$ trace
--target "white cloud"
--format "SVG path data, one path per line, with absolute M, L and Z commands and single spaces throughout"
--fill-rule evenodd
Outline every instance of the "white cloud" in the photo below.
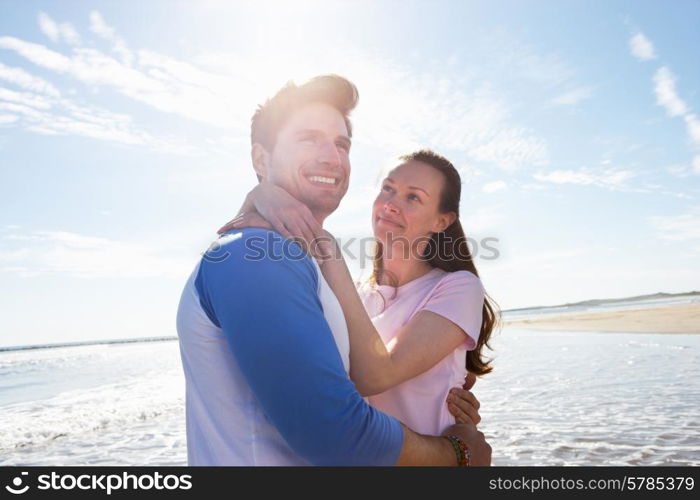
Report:
M 62 38 L 70 45 L 78 45 L 81 43 L 81 39 L 77 32 L 73 27 L 73 26 L 67 23 L 63 23 L 65 24 L 60 25 Z
M 27 106 L 10 102 L 4 102 L 0 101 L 0 111 L 10 112 L 23 118 L 35 119 L 39 119 L 43 116 L 43 112 Z
M 683 165 L 672 165 L 665 168 L 666 171 L 672 175 L 679 178 L 683 178 L 688 177 L 693 169 L 692 163 L 691 166 Z M 697 172 L 700 173 L 700 171 Z M 700 161 L 700 157 L 699 158 Z
M 302 64 L 291 60 L 268 61 L 262 68 L 259 59 L 239 54 L 209 54 L 203 59 L 211 70 L 148 50 L 130 50 L 98 11 L 90 13 L 90 32 L 112 43 L 110 55 L 97 49 L 91 44 L 73 48 L 66 54 L 10 36 L 0 37 L 0 48 L 11 50 L 40 67 L 71 78 L 97 89 L 110 89 L 153 109 L 231 131 L 245 132 L 255 105 L 292 75 L 334 71 L 349 75 L 362 91 L 362 103 L 352 118 L 357 125 L 357 141 L 379 146 L 389 151 L 404 151 L 427 145 L 437 149 L 464 153 L 464 161 L 492 165 L 509 171 L 525 166 L 545 165 L 549 162 L 547 142 L 533 131 L 513 123 L 509 106 L 504 97 L 486 80 L 463 82 L 446 78 L 436 79 L 432 71 L 399 67 L 385 58 L 350 53 L 343 59 L 340 71 L 326 62 L 313 60 Z M 535 81 L 549 88 L 570 81 L 573 70 L 556 57 L 540 57 L 530 48 L 517 50 L 518 61 L 513 61 L 514 54 L 509 50 L 502 62 L 516 62 L 518 78 Z M 562 98 L 564 102 L 572 103 L 583 98 L 586 91 L 579 90 L 577 94 Z
M 593 93 L 593 87 L 579 87 L 564 93 L 554 98 L 553 101 L 554 104 L 563 105 L 575 105 L 582 101 L 591 97 Z
M 38 16 L 38 20 L 41 31 L 53 42 L 57 42 L 60 37 L 60 32 L 58 26 L 48 15 L 41 11 Z
M 125 66 L 118 61 L 106 55 L 95 49 L 87 48 L 74 48 L 72 58 L 41 45 L 28 42 L 12 37 L 0 37 L 0 48 L 12 50 L 37 65 L 64 74 L 68 74 L 87 84 L 110 86 L 124 93 L 135 92 L 167 92 L 168 88 L 162 83 L 140 72 Z
M 533 176 L 540 181 L 558 184 L 592 185 L 613 190 L 617 190 L 624 189 L 626 181 L 636 176 L 634 172 L 626 170 L 604 169 L 589 169 L 586 168 L 578 170 L 558 170 L 547 173 L 538 173 Z
M 692 169 L 694 173 L 699 174 L 700 174 L 700 155 L 695 155 L 692 160 Z
M 127 66 L 131 66 L 134 58 L 133 54 L 128 48 L 126 43 L 122 38 L 117 36 L 115 29 L 107 25 L 102 16 L 98 11 L 92 11 L 90 14 L 90 31 L 104 39 L 112 42 L 112 50 L 119 55 L 121 59 Z
M 73 26 L 69 23 L 58 24 L 49 16 L 45 12 L 40 12 L 38 16 L 39 27 L 44 34 L 53 42 L 57 42 L 62 40 L 71 45 L 79 45 L 81 42 L 81 38 Z
M 171 58 L 143 51 L 140 55 L 146 73 L 130 67 L 119 61 L 93 48 L 73 48 L 73 55 L 69 57 L 40 45 L 9 37 L 0 37 L 0 48 L 13 50 L 35 64 L 62 74 L 67 74 L 86 84 L 111 88 L 135 100 L 164 112 L 176 114 L 201 122 L 230 130 L 236 124 L 246 123 L 250 117 L 253 100 L 242 99 L 255 84 L 249 81 L 241 83 L 239 79 L 206 73 L 186 63 L 175 64 Z
M 172 154 L 189 155 L 195 152 L 194 148 L 179 141 L 171 141 L 157 138 L 133 125 L 131 116 L 121 113 L 115 113 L 93 106 L 83 106 L 66 99 L 40 95 L 29 92 L 17 92 L 0 86 L 0 111 L 11 113 L 4 118 L 3 124 L 12 124 L 40 134 L 51 135 L 77 135 L 131 145 L 142 145 L 157 151 Z
M 37 65 L 62 73 L 67 72 L 71 65 L 71 59 L 57 52 L 51 50 L 42 45 L 31 43 L 12 37 L 5 36 L 0 38 L 0 48 L 14 51 Z
M 92 32 L 105 39 L 112 40 L 115 36 L 115 32 L 114 28 L 108 26 L 104 20 L 101 14 L 97 11 L 92 11 L 90 14 L 90 29 Z
M 116 113 L 94 106 L 80 105 L 61 97 L 59 90 L 49 82 L 34 76 L 19 68 L 13 68 L 0 63 L 0 80 L 5 80 L 30 92 L 20 92 L 0 87 L 0 111 L 10 112 L 13 118 L 4 117 L 4 123 L 22 127 L 33 132 L 50 135 L 78 135 L 132 145 L 142 145 L 163 153 L 191 155 L 196 149 L 181 141 L 157 138 L 146 132 L 135 127 L 130 116 L 122 113 Z M 78 47 L 73 49 L 73 57 L 69 57 L 40 45 L 27 42 L 11 37 L 0 37 L 0 48 L 13 50 L 39 66 L 61 73 L 71 74 L 85 83 L 96 85 L 110 85 L 120 87 L 126 93 L 144 93 L 144 100 L 149 93 L 166 92 L 166 87 L 161 83 L 126 66 L 94 49 Z M 57 26 L 56 31 L 62 37 L 66 29 L 44 14 L 39 16 L 44 30 L 49 34 L 54 33 L 53 27 Z
M 37 231 L 27 234 L 11 234 L 0 238 L 0 271 L 18 273 L 25 276 L 56 274 L 82 278 L 124 278 L 147 277 L 181 277 L 191 270 L 192 263 L 191 259 L 182 259 L 161 255 L 160 249 L 149 248 L 142 244 L 89 236 L 74 233 L 57 231 Z
M 539 183 L 524 183 L 519 186 L 524 190 L 531 191 L 546 191 L 550 190 L 550 186 L 545 184 Z
M 667 67 L 662 67 L 658 69 L 653 78 L 655 86 L 654 89 L 658 105 L 664 106 L 669 116 L 679 116 L 684 115 L 687 111 L 687 105 L 676 93 L 675 85 L 676 77 Z
M 498 230 L 506 219 L 505 213 L 500 206 L 480 207 L 475 211 L 470 207 L 468 210 L 461 206 L 460 209 L 460 218 L 466 235 L 472 237 L 476 236 L 483 237 L 493 236 L 494 232 Z
M 481 53 L 486 55 L 485 60 L 481 62 L 488 66 L 492 66 L 492 71 L 501 73 L 509 79 L 514 77 L 531 82 L 540 87 L 547 89 L 552 89 L 570 82 L 574 79 L 576 72 L 570 63 L 556 53 L 543 54 L 534 47 L 515 36 L 510 32 L 498 31 L 494 33 L 484 35 L 484 44 L 479 48 Z
M 525 269 L 536 264 L 538 269 L 542 267 L 549 267 L 554 261 L 565 261 L 570 262 L 572 259 L 593 253 L 593 249 L 589 248 L 581 247 L 573 250 L 567 250 L 553 251 L 546 253 L 526 254 L 522 254 L 515 252 L 511 255 L 506 256 L 504 262 L 498 264 L 498 272 L 501 273 L 515 269 L 520 270 Z
M 493 193 L 507 189 L 507 184 L 503 181 L 497 181 L 485 184 L 482 188 L 483 193 Z
M 17 103 L 22 105 L 40 109 L 48 109 L 52 107 L 48 99 L 42 96 L 27 92 L 17 92 L 6 88 L 0 87 L 0 102 L 4 101 L 9 102 Z
M 678 116 L 682 116 L 684 120 L 688 137 L 692 145 L 696 148 L 700 147 L 700 121 L 685 102 L 678 95 L 675 88 L 676 76 L 666 67 L 661 67 L 654 75 L 655 91 L 657 103 L 665 108 L 668 115 L 672 117 Z
M 692 143 L 696 146 L 700 146 L 700 121 L 695 114 L 689 113 L 683 117 L 686 123 L 686 127 L 688 135 Z
M 673 216 L 654 216 L 649 219 L 652 226 L 656 229 L 658 238 L 664 240 L 682 242 L 696 240 L 700 239 L 700 211 L 696 209 L 690 213 Z
M 16 122 L 16 121 L 20 118 L 14 115 L 4 114 L 0 114 L 0 125 L 9 124 Z
M 491 163 L 504 170 L 511 171 L 522 165 L 545 165 L 548 161 L 548 149 L 545 140 L 533 136 L 523 129 L 512 127 L 496 127 L 492 130 L 486 131 L 488 135 L 467 150 L 471 157 L 478 162 Z
M 630 51 L 633 56 L 641 61 L 646 61 L 656 59 L 656 55 L 654 47 L 651 41 L 645 37 L 643 33 L 638 33 L 630 38 L 629 43 Z
M 56 97 L 60 96 L 60 92 L 50 83 L 40 78 L 30 74 L 21 68 L 9 67 L 0 62 L 0 80 L 4 80 L 24 89 Z

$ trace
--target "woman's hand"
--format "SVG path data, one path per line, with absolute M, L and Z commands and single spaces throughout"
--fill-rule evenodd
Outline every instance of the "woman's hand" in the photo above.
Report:
M 236 228 L 257 227 L 269 229 L 273 229 L 272 225 L 259 214 L 255 211 L 251 211 L 240 215 L 230 221 L 217 232 L 218 234 L 222 234 L 228 230 Z
M 462 388 L 452 388 L 449 393 L 447 399 L 448 409 L 455 418 L 456 423 L 472 425 L 475 429 L 480 422 L 481 418 L 478 412 L 480 405 L 479 401 L 469 389 L 473 386 L 476 381 L 476 377 L 470 373 L 465 378 L 465 382 Z
M 234 229 L 241 229 L 245 227 L 270 227 L 278 232 L 284 237 L 301 243 L 305 251 L 309 251 L 315 247 L 324 245 L 314 244 L 315 240 L 325 237 L 324 231 L 307 206 L 295 198 L 282 188 L 269 182 L 263 181 L 256 186 L 248 195 L 238 215 L 218 230 L 218 234 Z M 266 226 L 260 224 L 259 216 L 267 222 Z M 257 217 L 248 217 L 250 212 L 257 212 Z

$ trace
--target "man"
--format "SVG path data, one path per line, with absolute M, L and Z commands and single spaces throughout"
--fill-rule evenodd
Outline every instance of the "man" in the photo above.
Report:
M 347 328 L 340 306 L 314 260 L 297 245 L 274 231 L 251 228 L 224 234 L 215 250 L 206 253 L 185 286 L 179 307 L 177 325 L 186 380 L 188 459 L 190 465 L 455 465 L 464 455 L 464 446 L 470 448 L 472 465 L 488 465 L 491 451 L 482 434 L 471 427 L 460 425 L 449 428 L 455 439 L 415 434 L 401 423 L 369 406 L 356 390 L 348 375 L 349 344 Z M 350 171 L 351 124 L 348 116 L 358 101 L 355 85 L 338 76 L 321 76 L 301 86 L 289 84 L 257 110 L 252 121 L 252 161 L 257 177 L 279 185 L 306 204 L 319 224 L 335 210 L 347 190 Z

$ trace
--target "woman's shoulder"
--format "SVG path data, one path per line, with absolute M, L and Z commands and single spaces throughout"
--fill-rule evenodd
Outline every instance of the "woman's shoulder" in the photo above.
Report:
M 481 281 L 479 277 L 473 273 L 467 270 L 458 270 L 450 272 L 443 271 L 443 275 L 440 280 L 439 284 L 446 283 L 462 283 L 477 284 L 481 285 Z
M 445 272 L 433 289 L 431 295 L 443 295 L 448 294 L 453 295 L 476 295 L 483 296 L 485 292 L 480 278 L 472 272 L 465 270 L 459 270 L 451 272 Z

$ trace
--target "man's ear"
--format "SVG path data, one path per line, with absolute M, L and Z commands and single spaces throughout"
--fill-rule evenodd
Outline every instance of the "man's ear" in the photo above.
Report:
M 270 154 L 261 143 L 253 143 L 251 151 L 251 158 L 254 169 L 259 179 L 267 179 L 269 175 L 268 171 L 270 160 Z
M 434 226 L 434 232 L 441 232 L 446 230 L 450 226 L 454 223 L 457 218 L 456 212 L 447 212 L 439 215 L 435 225 Z

